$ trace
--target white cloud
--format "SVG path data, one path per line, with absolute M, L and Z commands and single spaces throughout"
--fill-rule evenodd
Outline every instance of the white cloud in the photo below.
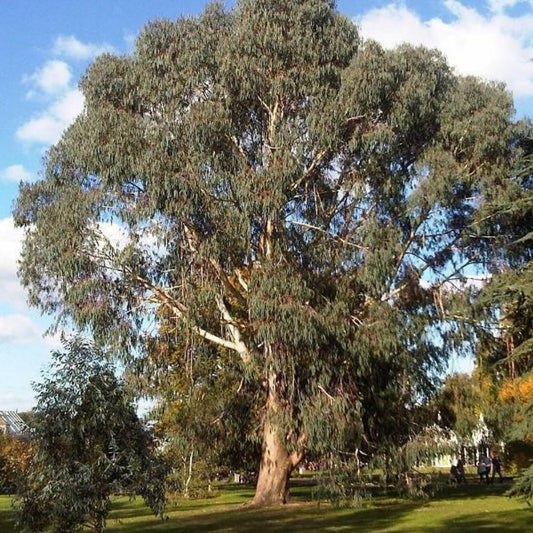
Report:
M 387 48 L 391 48 L 403 42 L 410 42 L 441 50 L 459 74 L 472 74 L 488 80 L 504 80 L 516 96 L 533 96 L 533 64 L 530 60 L 533 56 L 533 13 L 514 17 L 504 14 L 500 11 L 513 3 L 503 1 L 491 3 L 493 9 L 499 11 L 485 16 L 455 0 L 446 0 L 442 2 L 455 19 L 448 23 L 438 18 L 423 20 L 413 11 L 402 5 L 392 4 L 382 8 L 370 10 L 358 20 L 363 37 L 378 40 Z
M 63 124 L 55 118 L 45 114 L 39 118 L 32 119 L 25 123 L 17 130 L 16 135 L 18 139 L 26 142 L 42 144 L 52 144 L 59 139 L 64 128 Z
M 50 114 L 66 125 L 70 124 L 81 112 L 83 110 L 84 102 L 84 97 L 80 90 L 74 89 L 67 92 L 61 99 L 54 103 L 50 109 Z
M 55 94 L 60 93 L 68 89 L 72 75 L 69 65 L 63 61 L 55 60 L 47 62 L 43 67 L 38 70 L 28 78 L 28 81 L 33 81 L 37 87 L 47 94 Z
M 46 62 L 43 67 L 39 68 L 31 75 L 26 77 L 24 81 L 32 85 L 28 94 L 29 98 L 39 97 L 46 102 L 44 109 L 28 120 L 17 129 L 16 136 L 22 142 L 49 145 L 57 142 L 63 132 L 84 108 L 84 98 L 81 91 L 72 86 L 72 70 L 69 64 L 61 60 L 55 59 Z M 54 47 L 55 52 L 78 59 L 91 57 L 105 48 L 91 45 L 85 45 L 72 36 L 70 37 L 59 37 L 56 41 Z
M 489 0 L 488 5 L 489 9 L 493 12 L 499 13 L 503 11 L 508 7 L 512 7 L 520 3 L 520 0 Z
M 107 44 L 99 45 L 88 43 L 84 43 L 71 35 L 69 36 L 60 36 L 56 38 L 53 48 L 53 52 L 55 55 L 62 56 L 77 60 L 85 60 L 93 58 L 103 53 L 110 53 L 114 51 L 113 47 Z
M 100 244 L 101 246 L 110 245 L 117 250 L 121 250 L 128 245 L 130 240 L 127 229 L 123 226 L 114 222 L 97 222 L 97 228 L 102 237 Z
M 17 278 L 17 262 L 21 252 L 22 244 L 23 230 L 19 228 L 14 227 L 12 218 L 0 219 L 0 241 L 2 244 L 2 254 L 0 254 L 0 285 L 2 289 L 0 292 L 0 302 L 5 303 L 15 308 L 20 309 L 25 308 L 26 304 L 26 295 Z
M 0 172 L 0 177 L 7 181 L 18 182 L 22 180 L 26 180 L 31 179 L 32 175 L 24 166 L 19 164 L 15 164 L 5 168 L 4 170 Z
M 67 338 L 75 334 L 75 330 L 60 330 L 52 334 L 48 334 L 44 336 L 44 341 L 49 350 L 61 350 L 65 347 L 62 341 L 63 335 Z
M 63 348 L 62 335 L 62 331 L 52 334 L 46 334 L 47 326 L 35 321 L 31 316 L 21 313 L 11 314 L 0 315 L 0 345 L 4 344 L 9 345 L 36 345 L 40 347 L 44 353 L 48 353 L 53 350 L 59 350 Z M 67 337 L 73 333 L 72 331 L 64 332 Z
M 13 314 L 0 316 L 0 344 L 31 344 L 42 340 L 44 332 L 44 328 L 35 322 L 28 316 L 21 314 Z
M 0 344 L 19 344 L 44 343 L 50 348 L 57 348 L 59 344 L 59 335 L 53 335 L 42 338 L 47 326 L 38 323 L 26 313 L 30 312 L 26 303 L 26 294 L 17 277 L 18 260 L 22 249 L 23 230 L 14 226 L 12 218 L 0 219 L 0 242 L 2 242 L 2 254 L 0 254 L 0 285 L 2 289 L 0 293 L 0 303 L 5 307 L 16 309 L 15 313 L 0 315 Z
M 9 276 L 16 274 L 17 266 L 17 261 L 21 251 L 21 245 L 23 234 L 23 230 L 19 228 L 15 228 L 12 217 L 7 217 L 9 218 L 0 219 L 0 242 L 2 242 L 2 252 L 0 255 L 0 276 L 8 275 Z
M 444 281 L 437 279 L 431 281 L 427 279 L 420 279 L 420 286 L 424 289 L 428 290 L 434 287 L 441 287 L 446 292 L 461 292 L 470 289 L 480 290 L 491 280 L 492 276 L 489 272 L 488 274 L 472 275 L 465 274 L 461 277 L 451 278 Z
M 28 121 L 17 129 L 16 136 L 19 140 L 30 143 L 47 144 L 52 144 L 58 141 L 62 133 L 83 110 L 84 100 L 82 93 L 77 89 L 73 89 L 64 93 L 61 97 L 56 100 L 40 115 Z
M 35 405 L 35 401 L 32 394 L 31 396 L 18 394 L 11 392 L 0 394 L 0 407 L 2 410 L 29 411 Z

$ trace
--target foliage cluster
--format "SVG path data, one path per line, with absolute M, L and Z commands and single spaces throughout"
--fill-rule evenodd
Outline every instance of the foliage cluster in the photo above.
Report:
M 481 390 L 484 410 L 488 413 L 487 420 L 495 432 L 512 445 L 511 449 L 528 451 L 529 467 L 525 469 L 511 493 L 519 495 L 529 500 L 533 499 L 533 428 L 532 424 L 533 404 L 533 249 L 531 245 L 533 240 L 533 136 L 530 122 L 524 122 L 522 133 L 517 140 L 517 148 L 520 154 L 511 179 L 511 185 L 501 197 L 494 199 L 482 208 L 486 215 L 483 224 L 488 229 L 493 228 L 497 253 L 489 264 L 492 277 L 482 292 L 477 303 L 485 311 L 485 334 L 480 336 L 477 373 L 479 382 L 484 385 Z
M 460 373 L 456 373 L 447 377 L 435 400 L 434 407 L 438 414 L 438 423 L 442 428 L 452 429 L 458 439 L 458 446 L 468 446 L 472 445 L 472 438 L 476 432 L 480 425 L 480 418 L 482 414 L 480 397 L 478 388 L 474 378 L 468 374 Z
M 244 472 L 256 470 L 260 454 L 260 444 L 254 435 L 253 424 L 254 391 L 250 384 L 246 384 L 238 372 L 238 361 L 231 353 L 219 354 L 209 345 L 197 346 L 192 337 L 186 346 L 177 346 L 168 338 L 153 344 L 150 357 L 140 362 L 143 370 L 130 377 L 137 388 L 157 399 L 157 404 L 151 411 L 155 431 L 161 441 L 165 460 L 172 468 L 169 478 L 169 489 L 187 496 L 198 495 L 210 490 L 215 479 L 228 478 L 232 472 Z

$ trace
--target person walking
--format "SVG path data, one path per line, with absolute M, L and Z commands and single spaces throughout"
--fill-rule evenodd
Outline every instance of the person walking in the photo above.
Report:
M 457 482 L 459 483 L 464 482 L 466 485 L 466 479 L 465 475 L 464 462 L 462 458 L 458 458 L 456 467 L 457 475 Z
M 500 481 L 500 483 L 503 483 L 502 466 L 501 458 L 497 452 L 493 452 L 492 461 L 492 472 L 491 483 L 494 483 L 494 479 L 496 474 L 498 474 Z
M 477 465 L 477 470 L 479 477 L 479 483 L 481 484 L 485 478 L 486 472 L 486 467 L 485 463 L 482 458 L 480 458 Z
M 453 484 L 457 484 L 458 482 L 458 474 L 456 465 L 453 465 L 453 463 L 450 469 L 450 483 Z
M 485 454 L 482 459 L 485 465 L 485 473 L 487 485 L 489 482 L 489 478 L 491 470 L 491 459 Z
M 486 483 L 489 484 L 489 477 L 491 466 L 491 461 L 486 454 L 481 456 L 477 465 L 480 482 L 481 484 L 485 480 Z

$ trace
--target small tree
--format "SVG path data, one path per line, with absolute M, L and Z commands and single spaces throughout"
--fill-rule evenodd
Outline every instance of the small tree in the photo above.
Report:
M 83 525 L 91 527 L 96 532 L 102 531 L 110 508 L 110 495 L 116 493 L 141 494 L 154 513 L 161 514 L 164 506 L 164 470 L 154 451 L 154 444 L 150 433 L 140 421 L 122 383 L 116 376 L 113 368 L 92 345 L 77 336 L 65 343 L 66 351 L 53 352 L 52 372 L 44 376 L 43 382 L 34 386 L 37 392 L 36 423 L 34 431 L 35 455 L 25 483 L 19 494 L 19 523 L 23 530 L 38 531 L 49 528 L 53 531 L 74 531 Z
M 518 478 L 515 484 L 509 492 L 509 495 L 518 497 L 524 500 L 530 505 L 533 500 L 533 462 L 531 462 L 528 468 L 524 469 Z M 527 442 L 531 443 L 533 440 L 533 401 L 523 410 L 524 419 L 521 423 L 515 426 L 515 437 L 523 439 Z

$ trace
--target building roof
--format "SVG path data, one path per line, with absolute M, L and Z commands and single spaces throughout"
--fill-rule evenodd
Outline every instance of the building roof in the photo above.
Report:
M 13 411 L 4 411 L 0 410 L 0 421 L 2 420 L 6 423 L 8 433 L 17 434 L 24 433 L 29 429 L 27 425 L 18 414 L 17 412 Z

